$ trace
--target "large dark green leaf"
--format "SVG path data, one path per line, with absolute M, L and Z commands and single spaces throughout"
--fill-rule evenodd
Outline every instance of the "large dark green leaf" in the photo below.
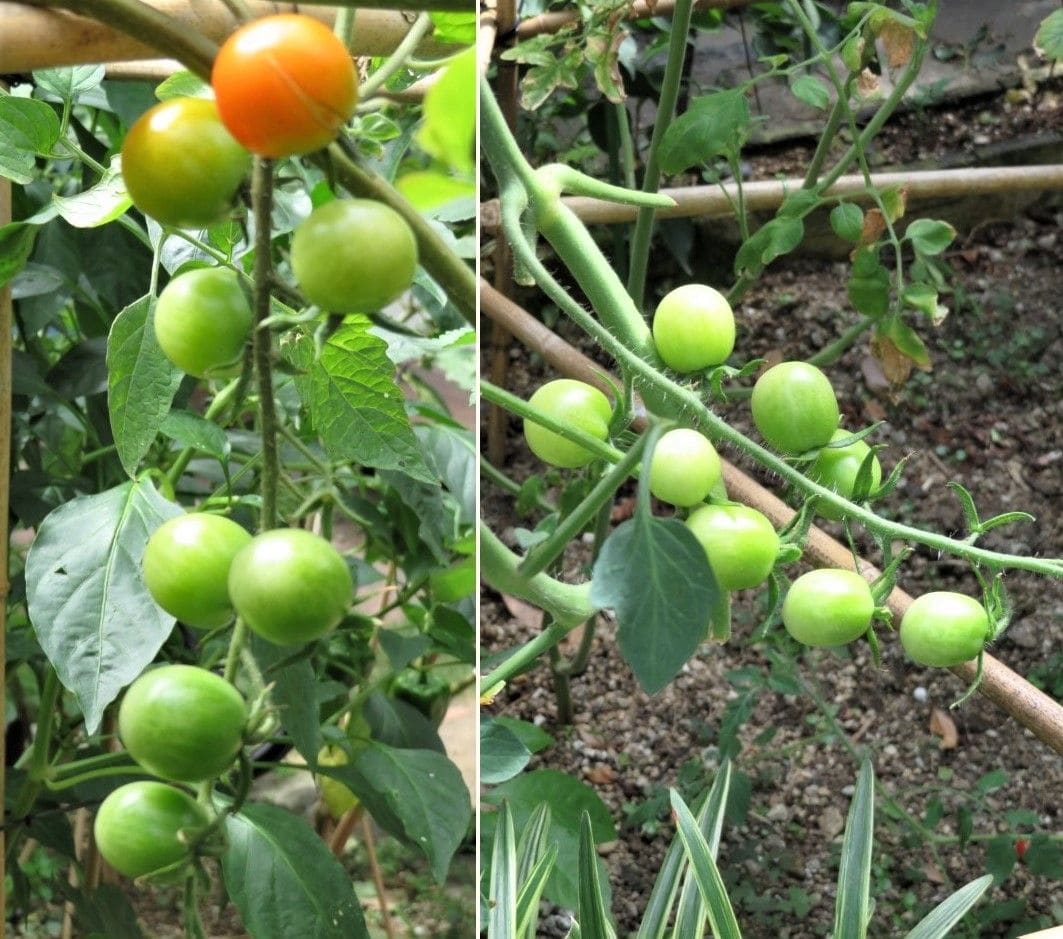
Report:
M 222 871 L 228 893 L 240 912 L 247 931 L 257 939 L 360 939 L 368 936 L 360 906 L 348 874 L 306 822 L 284 810 L 264 804 L 247 804 L 239 814 L 226 818 L 227 849 L 222 858 Z
M 105 707 L 151 662 L 174 625 L 174 618 L 157 606 L 143 583 L 141 564 L 145 545 L 152 532 L 167 519 L 182 513 L 178 506 L 163 499 L 148 480 L 128 482 L 99 494 L 76 498 L 52 511 L 41 525 L 26 560 L 26 577 L 29 614 L 39 641 L 64 686 L 76 696 L 84 714 L 87 733 L 96 733 Z
M 58 138 L 60 130 L 59 118 L 53 107 L 42 101 L 35 99 L 6 96 L 0 98 L 0 176 L 22 185 L 30 183 L 35 177 L 35 155 L 48 153 Z

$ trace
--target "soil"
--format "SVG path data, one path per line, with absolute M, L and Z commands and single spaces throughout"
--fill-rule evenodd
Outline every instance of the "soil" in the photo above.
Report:
M 842 652 L 812 650 L 793 659 L 777 625 L 763 635 L 764 597 L 747 590 L 735 596 L 735 636 L 726 646 L 703 646 L 669 687 L 653 698 L 643 693 L 615 648 L 613 622 L 602 616 L 586 672 L 572 680 L 573 724 L 560 726 L 548 668 L 541 666 L 511 682 L 490 710 L 541 724 L 558 741 L 529 766 L 559 768 L 591 784 L 610 809 L 621 836 L 603 849 L 620 936 L 633 935 L 672 832 L 662 792 L 673 785 L 692 796 L 719 765 L 720 722 L 743 693 L 738 669 L 754 687 L 752 711 L 737 733 L 742 747 L 734 763 L 751 784 L 748 814 L 725 829 L 719 857 L 745 936 L 812 937 L 830 933 L 841 834 L 861 755 L 871 755 L 878 783 L 871 935 L 903 935 L 923 912 L 961 885 L 987 872 L 989 837 L 1016 832 L 1016 810 L 1028 810 L 1033 831 L 1063 841 L 1063 759 L 979 695 L 949 711 L 965 689 L 951 673 L 907 664 L 890 630 L 880 630 L 884 656 L 877 667 L 863 641 Z M 1058 304 L 1063 288 L 1062 211 L 1046 198 L 1020 217 L 963 231 L 947 255 L 956 293 L 944 301 L 951 311 L 939 328 L 919 327 L 933 355 L 931 372 L 915 372 L 897 393 L 889 389 L 863 341 L 827 369 L 850 428 L 882 421 L 876 437 L 885 471 L 907 456 L 902 483 L 878 508 L 883 515 L 954 536 L 962 536 L 963 511 L 945 482 L 958 480 L 972 492 L 982 516 L 1022 509 L 1036 515 L 1036 522 L 1006 526 L 984 538 L 985 547 L 1029 555 L 1063 557 L 1063 436 L 1061 429 L 1063 330 Z M 736 310 L 741 357 L 808 358 L 853 321 L 845 290 L 847 263 L 791 257 L 776 262 Z M 1015 609 L 1011 626 L 990 651 L 1022 676 L 1063 686 L 1063 582 L 1011 571 L 1004 580 Z M 1012 936 L 1063 922 L 1063 871 L 1024 861 L 981 902 L 981 928 L 973 917 L 953 935 Z M 885 147 L 896 161 L 927 157 L 955 144 L 948 129 L 970 124 L 962 107 L 920 121 L 911 116 L 887 131 Z M 913 595 L 942 588 L 977 595 L 978 585 L 966 564 L 919 550 L 903 566 L 899 584 Z M 534 620 L 485 587 L 480 614 L 485 654 L 528 640 L 538 630 Z M 512 546 L 515 526 L 533 527 L 535 518 L 516 515 L 512 499 L 483 480 L 482 517 Z M 549 374 L 541 360 L 514 346 L 506 388 L 526 398 Z M 1030 126 L 1025 105 L 1000 99 L 976 104 L 984 127 Z M 753 179 L 801 167 L 809 151 L 801 144 L 752 158 Z M 510 421 L 506 473 L 518 482 L 543 471 Z M 564 577 L 586 580 L 587 547 L 580 543 L 564 559 Z M 933 844 L 913 828 L 938 801 L 945 810 Z M 721 410 L 736 427 L 749 431 L 748 406 L 739 400 Z M 558 334 L 609 365 L 585 338 L 564 321 Z M 547 917 L 541 935 L 563 935 L 564 914 Z M 682 280 L 675 270 L 660 269 L 658 294 Z M 872 543 L 856 531 L 856 547 L 873 562 L 879 558 Z M 800 690 L 779 678 L 793 660 Z M 776 483 L 745 462 L 742 467 L 771 487 Z M 1046 115 L 1059 128 L 1058 102 Z M 534 305 L 530 291 L 516 300 Z

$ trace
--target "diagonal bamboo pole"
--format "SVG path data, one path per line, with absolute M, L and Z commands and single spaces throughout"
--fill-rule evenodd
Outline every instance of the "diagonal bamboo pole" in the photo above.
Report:
M 504 325 L 507 330 L 561 373 L 594 385 L 609 395 L 613 390 L 605 379 L 603 367 L 582 354 L 509 299 L 481 280 L 480 295 L 482 313 L 493 321 Z M 978 691 L 1058 753 L 1063 754 L 1063 706 L 986 652 L 984 659 L 984 675 Z M 776 528 L 785 524 L 795 515 L 794 511 L 775 495 L 728 462 L 724 461 L 724 477 L 730 497 L 758 509 L 770 518 Z M 806 546 L 806 556 L 824 566 L 855 569 L 849 549 L 813 525 Z M 897 587 L 885 601 L 895 618 L 900 619 L 912 601 L 911 596 Z M 975 670 L 971 662 L 949 669 L 967 683 L 973 679 Z M 877 576 L 877 570 L 866 561 L 860 561 L 859 572 L 869 580 Z

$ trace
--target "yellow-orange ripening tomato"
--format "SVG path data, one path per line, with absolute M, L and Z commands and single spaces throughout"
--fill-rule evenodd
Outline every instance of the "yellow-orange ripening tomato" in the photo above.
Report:
M 316 151 L 336 138 L 343 124 L 352 117 L 358 98 L 358 80 L 353 60 L 342 42 L 322 22 L 301 14 L 279 14 L 251 21 L 232 34 L 220 49 L 213 66 L 212 83 L 222 121 L 236 139 L 250 151 L 264 157 L 277 158 Z

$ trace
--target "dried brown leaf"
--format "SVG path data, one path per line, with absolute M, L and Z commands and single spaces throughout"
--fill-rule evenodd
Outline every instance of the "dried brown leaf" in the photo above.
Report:
M 930 716 L 929 729 L 932 734 L 941 738 L 938 746 L 943 750 L 957 748 L 959 740 L 958 733 L 955 723 L 950 715 L 945 711 L 939 708 L 933 708 Z
M 897 387 L 905 383 L 916 363 L 899 349 L 889 337 L 878 336 L 871 340 L 871 352 L 881 368 L 883 374 L 892 387 Z
M 886 225 L 885 219 L 881 211 L 877 208 L 871 208 L 864 215 L 863 226 L 859 240 L 859 246 L 866 246 L 875 243 L 885 231 Z
M 882 42 L 889 66 L 893 68 L 903 67 L 910 61 L 913 49 L 915 37 L 914 31 L 910 27 L 890 19 L 884 24 L 879 33 L 879 38 Z

